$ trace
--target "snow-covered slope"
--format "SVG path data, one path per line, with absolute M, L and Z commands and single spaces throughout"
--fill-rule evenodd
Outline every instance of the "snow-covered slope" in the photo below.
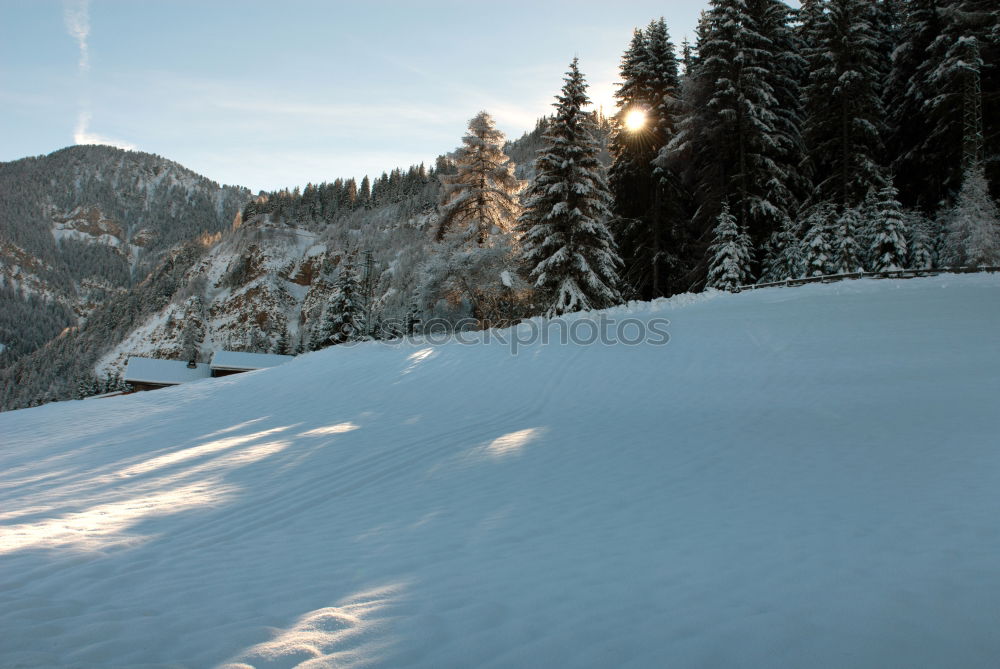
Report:
M 669 345 L 524 345 L 512 356 L 508 344 L 368 344 L 310 353 L 278 368 L 132 396 L 59 403 L 0 416 L 0 666 L 343 667 L 990 667 L 1000 655 L 1000 532 L 996 518 L 1000 503 L 1000 276 L 945 276 L 907 281 L 863 281 L 683 298 L 603 312 L 607 318 L 671 319 Z

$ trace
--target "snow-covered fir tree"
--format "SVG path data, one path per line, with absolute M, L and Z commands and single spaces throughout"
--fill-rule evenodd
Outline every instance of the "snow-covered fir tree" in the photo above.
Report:
M 308 341 L 300 340 L 300 346 L 302 346 L 303 350 L 316 351 L 328 346 L 329 342 L 322 323 L 317 323 L 310 328 Z
M 513 163 L 503 151 L 504 136 L 488 113 L 483 110 L 470 120 L 467 133 L 462 139 L 463 145 L 454 152 L 455 174 L 441 176 L 443 188 L 437 235 L 439 240 L 454 229 L 464 240 L 472 241 L 481 246 L 485 245 L 490 235 L 510 231 L 520 214 L 518 196 L 524 184 L 515 176 Z
M 680 85 L 678 61 L 663 18 L 651 21 L 645 30 L 635 30 L 631 44 L 622 59 L 620 69 L 622 82 L 615 94 L 618 107 L 609 144 L 612 160 L 608 180 L 614 199 L 613 230 L 625 263 L 627 281 L 644 297 L 663 295 L 669 264 L 667 249 L 671 246 L 671 223 L 680 217 L 675 175 L 669 170 L 657 171 L 652 162 L 674 134 L 679 108 L 678 102 Z
M 806 231 L 802 242 L 805 258 L 804 275 L 810 277 L 830 275 L 834 271 L 835 255 L 832 232 L 835 226 L 836 214 L 835 208 L 829 204 L 823 204 L 813 208 L 805 220 Z
M 786 218 L 779 230 L 773 234 L 768 244 L 764 270 L 761 279 L 762 283 L 781 281 L 802 277 L 805 267 L 805 259 L 802 243 L 798 236 L 798 230 L 792 219 Z
M 643 84 L 645 90 L 643 96 L 647 103 L 645 131 L 650 134 L 650 150 L 653 156 L 667 143 L 674 133 L 680 83 L 678 62 L 665 20 L 661 17 L 657 20 L 651 21 L 646 30 L 646 47 Z
M 93 377 L 88 375 L 82 377 L 78 380 L 76 392 L 76 399 L 84 399 L 99 394 L 98 385 L 97 380 Z
M 197 361 L 200 353 L 200 346 L 205 336 L 205 330 L 202 316 L 203 306 L 201 297 L 195 297 L 190 300 L 185 311 L 183 328 L 180 336 L 182 349 L 181 354 L 182 358 L 187 361 Z
M 878 193 L 878 210 L 871 224 L 869 261 L 871 271 L 888 271 L 904 269 L 908 260 L 906 222 L 898 197 L 897 191 L 890 180 Z
M 795 210 L 797 203 L 792 189 L 801 157 L 798 74 L 800 63 L 792 48 L 788 6 L 778 0 L 713 0 L 710 12 L 711 31 L 707 42 L 699 48 L 702 75 L 713 85 L 708 107 L 716 138 L 715 155 L 725 166 L 724 198 L 733 205 L 732 212 L 742 226 L 746 227 L 755 245 L 761 245 Z
M 837 219 L 834 235 L 835 256 L 834 265 L 834 271 L 841 274 L 860 272 L 864 271 L 865 249 L 857 238 L 863 227 L 860 210 L 855 207 L 848 207 L 841 212 Z
M 730 212 L 727 204 L 723 204 L 723 208 L 718 217 L 718 223 L 715 229 L 713 243 L 709 249 L 710 257 L 707 286 L 723 290 L 734 291 L 752 281 L 751 265 L 753 261 L 753 246 L 745 228 L 741 228 L 736 219 Z
M 933 211 L 956 180 L 959 167 L 957 152 L 961 149 L 955 140 L 942 145 L 937 141 L 929 142 L 930 136 L 939 134 L 939 130 L 933 130 L 927 102 L 940 94 L 953 95 L 957 91 L 936 89 L 929 74 L 935 70 L 933 46 L 944 31 L 947 20 L 942 11 L 951 0 L 909 0 L 906 7 L 899 43 L 892 54 L 892 65 L 885 89 L 886 111 L 889 123 L 887 143 L 897 184 L 903 200 L 908 206 L 919 205 L 926 211 Z M 959 115 L 946 123 L 953 129 L 962 123 Z M 935 164 L 935 170 L 926 170 L 926 164 Z M 954 135 L 953 130 L 945 133 Z
M 985 176 L 981 168 L 975 168 L 966 172 L 964 181 L 955 205 L 944 214 L 945 234 L 942 262 L 945 266 L 1000 266 L 1000 212 L 988 189 Z
M 651 22 L 647 29 L 647 66 L 648 74 L 646 96 L 650 103 L 643 135 L 649 151 L 647 169 L 652 168 L 652 200 L 648 225 L 633 229 L 628 241 L 639 252 L 633 254 L 635 260 L 648 266 L 649 287 L 648 294 L 653 297 L 663 296 L 669 283 L 668 274 L 677 264 L 674 249 L 685 242 L 678 223 L 685 218 L 685 198 L 679 174 L 667 165 L 656 165 L 656 158 L 674 136 L 681 109 L 679 65 L 665 20 L 661 18 Z
M 873 261 L 870 252 L 874 244 L 875 231 L 876 223 L 880 215 L 879 189 L 870 188 L 861 203 L 856 207 L 860 222 L 857 239 L 863 250 L 866 269 L 872 269 Z
M 884 116 L 880 94 L 881 88 L 880 73 L 885 67 L 880 61 L 879 38 L 876 29 L 876 3 L 871 0 L 806 0 L 803 5 L 804 22 L 802 31 L 809 71 L 806 93 L 806 116 L 804 132 L 815 189 L 813 201 L 834 202 L 841 208 L 859 205 L 870 188 L 880 189 L 884 183 L 880 165 Z
M 323 345 L 335 345 L 363 338 L 364 328 L 360 289 L 360 284 L 352 257 L 348 255 L 344 260 L 336 283 L 336 292 L 326 311 L 325 321 L 322 330 Z
M 658 164 L 669 166 L 683 174 L 686 187 L 693 192 L 696 203 L 692 218 L 696 238 L 709 239 L 722 202 L 728 202 L 740 225 L 745 226 L 756 248 L 763 248 L 786 220 L 795 216 L 804 181 L 798 168 L 803 156 L 800 129 L 801 107 L 799 83 L 803 63 L 796 50 L 788 6 L 777 0 L 713 0 L 701 23 L 698 56 L 684 89 L 684 114 L 677 136 L 658 159 Z
M 289 355 L 293 354 L 293 346 L 291 342 L 291 337 L 287 325 L 282 329 L 277 341 L 276 341 L 274 350 L 276 354 Z
M 925 216 L 917 210 L 905 211 L 906 227 L 908 235 L 907 246 L 909 254 L 908 263 L 909 268 L 921 270 L 930 269 L 935 266 L 935 256 L 936 242 L 933 223 Z
M 586 93 L 586 83 L 574 57 L 555 104 L 556 112 L 544 136 L 545 145 L 535 162 L 536 177 L 527 194 L 525 209 L 518 226 L 522 233 L 523 257 L 535 286 L 547 299 L 546 315 L 554 316 L 577 311 L 608 307 L 621 301 L 618 271 L 622 265 L 607 225 L 610 214 L 610 195 L 603 168 L 598 159 L 600 148 L 594 137 L 593 117 L 582 109 L 591 102 Z

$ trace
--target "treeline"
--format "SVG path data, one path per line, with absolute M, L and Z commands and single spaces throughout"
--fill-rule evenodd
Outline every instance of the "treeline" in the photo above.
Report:
M 309 183 L 305 187 L 260 193 L 256 198 L 246 204 L 242 211 L 242 219 L 247 222 L 257 215 L 266 214 L 279 221 L 305 224 L 328 223 L 341 216 L 357 211 L 401 203 L 408 205 L 402 213 L 408 215 L 432 209 L 436 203 L 439 186 L 439 175 L 453 173 L 454 167 L 446 156 L 438 158 L 435 166 L 429 169 L 422 163 L 405 171 L 397 168 L 372 180 L 366 175 L 359 185 L 354 178 L 338 179 L 317 185 Z
M 121 375 L 111 373 L 109 370 L 103 378 L 94 377 L 83 377 L 78 381 L 76 399 L 83 399 L 113 393 L 127 393 L 132 391 L 133 387 L 124 381 Z

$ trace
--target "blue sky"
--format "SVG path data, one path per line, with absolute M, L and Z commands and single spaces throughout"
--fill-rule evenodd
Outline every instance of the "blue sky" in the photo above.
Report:
M 468 120 L 482 108 L 492 113 L 507 136 L 518 137 L 547 112 L 569 62 L 576 55 L 592 86 L 591 97 L 609 107 L 619 61 L 634 28 L 664 15 L 676 43 L 690 34 L 707 0 L 629 0 L 625 2 L 548 0 L 484 3 L 437 0 L 301 0 L 271 1 L 239 0 L 0 0 L 0 162 L 45 153 L 76 143 L 111 143 L 163 155 L 222 183 L 240 184 L 255 190 L 363 176 L 432 159 L 458 146 Z

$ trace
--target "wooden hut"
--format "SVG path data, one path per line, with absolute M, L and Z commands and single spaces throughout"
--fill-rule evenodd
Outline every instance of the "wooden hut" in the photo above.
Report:
M 141 391 L 150 390 L 177 385 L 210 377 L 211 373 L 209 364 L 139 357 L 130 357 L 127 363 L 124 376 L 125 382 L 133 386 L 134 390 Z
M 293 359 L 294 356 L 284 355 L 226 351 L 219 351 L 214 354 L 210 363 L 211 377 L 220 377 L 277 366 Z

